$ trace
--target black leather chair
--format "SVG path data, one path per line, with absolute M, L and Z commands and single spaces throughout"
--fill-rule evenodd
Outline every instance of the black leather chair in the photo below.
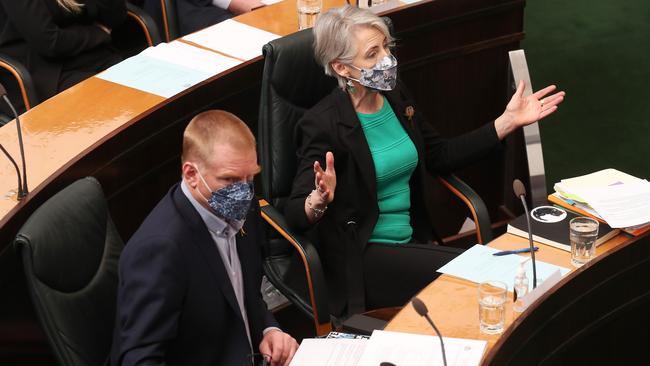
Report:
M 262 216 L 277 232 L 269 233 L 268 246 L 265 250 L 264 270 L 270 281 L 294 304 L 306 314 L 314 319 L 317 334 L 327 333 L 331 327 L 325 278 L 316 247 L 303 234 L 290 230 L 279 210 L 290 194 L 296 167 L 296 147 L 293 141 L 294 126 L 304 113 L 330 92 L 337 84 L 335 79 L 325 75 L 323 69 L 315 61 L 312 48 L 313 38 L 312 31 L 307 29 L 273 41 L 263 47 L 265 62 L 263 74 L 258 132 L 258 149 L 262 167 L 261 176 L 262 189 L 265 200 L 261 202 Z M 485 243 L 492 239 L 489 215 L 480 197 L 454 175 L 439 178 L 469 206 L 478 228 L 478 242 Z
M 114 29 L 112 33 L 113 37 L 113 42 L 120 51 L 127 57 L 140 51 L 145 47 L 158 45 L 162 40 L 159 30 L 153 18 L 147 13 L 135 2 L 127 2 L 127 21 L 121 27 Z
M 177 11 L 176 2 L 175 0 L 160 0 L 162 21 L 162 24 L 166 41 L 170 42 L 181 36 L 180 35 L 180 29 Z
M 127 20 L 122 27 L 114 29 L 112 33 L 115 45 L 126 58 L 143 49 L 143 46 L 154 46 L 161 42 L 161 40 L 158 29 L 152 18 L 139 7 L 131 3 L 127 3 Z M 22 102 L 22 106 L 16 106 L 19 114 L 39 104 L 41 101 L 35 90 L 31 75 L 25 66 L 16 60 L 6 55 L 0 53 L 0 78 L 3 82 L 9 80 L 10 85 L 5 85 L 10 94 L 10 99 Z M 13 119 L 13 116 L 4 113 L 0 110 L 0 126 Z M 134 31 L 142 34 L 142 41 L 134 36 Z
M 84 178 L 75 182 L 52 197 L 33 213 L 20 230 L 14 242 L 15 248 L 22 258 L 28 290 L 37 314 L 59 365 L 92 366 L 107 364 L 111 345 L 115 314 L 118 279 L 118 259 L 124 244 L 111 219 L 101 186 L 94 178 Z

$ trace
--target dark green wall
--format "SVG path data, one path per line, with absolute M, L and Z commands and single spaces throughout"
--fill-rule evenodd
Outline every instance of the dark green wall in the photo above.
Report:
M 612 167 L 642 178 L 650 179 L 650 0 L 532 0 L 527 3 L 525 19 L 526 38 L 522 45 L 526 52 L 534 89 L 554 83 L 567 92 L 567 98 L 557 113 L 541 123 L 547 185 L 550 193 L 554 183 L 560 179 Z

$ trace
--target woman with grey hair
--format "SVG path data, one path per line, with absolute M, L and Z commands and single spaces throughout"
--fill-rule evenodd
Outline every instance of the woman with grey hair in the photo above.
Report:
M 527 97 L 523 95 L 525 83 L 521 82 L 502 115 L 475 131 L 450 139 L 442 138 L 423 117 L 397 79 L 397 60 L 391 53 L 392 38 L 383 20 L 367 10 L 346 6 L 322 14 L 313 28 L 315 55 L 327 74 L 337 78 L 340 86 L 305 114 L 296 127 L 295 138 L 298 149 L 298 167 L 290 198 L 285 207 L 285 213 L 291 225 L 298 229 L 306 230 L 316 227 L 319 240 L 319 249 L 329 283 L 329 291 L 333 314 L 351 314 L 368 309 L 401 305 L 437 276 L 435 270 L 459 254 L 459 249 L 430 244 L 437 238 L 429 218 L 433 216 L 426 204 L 428 192 L 424 185 L 425 174 L 436 175 L 463 167 L 498 148 L 502 139 L 516 129 L 539 120 L 553 113 L 564 98 L 564 92 L 551 93 L 556 87 L 550 86 Z
M 0 0 L 0 53 L 10 56 L 23 64 L 31 74 L 38 97 L 44 100 L 118 62 L 123 58 L 111 47 L 111 30 L 121 25 L 127 17 L 126 0 Z

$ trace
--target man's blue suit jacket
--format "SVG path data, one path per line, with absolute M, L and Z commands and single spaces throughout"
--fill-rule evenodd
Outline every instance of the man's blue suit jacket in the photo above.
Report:
M 251 352 L 244 325 L 234 292 L 216 245 L 198 213 L 181 190 L 177 183 L 152 211 L 127 244 L 120 258 L 119 269 L 119 289 L 114 340 L 111 356 L 111 365 L 243 365 L 246 355 Z M 260 240 L 264 240 L 260 219 L 259 206 L 255 203 L 251 207 L 242 231 L 237 234 L 237 248 L 242 267 L 246 308 L 249 320 L 253 351 L 257 352 L 264 328 L 278 325 L 262 300 L 260 292 L 261 278 Z

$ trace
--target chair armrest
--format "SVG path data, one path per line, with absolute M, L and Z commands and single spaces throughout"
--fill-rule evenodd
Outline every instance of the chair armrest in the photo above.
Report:
M 332 330 L 329 311 L 327 290 L 327 286 L 323 269 L 317 250 L 309 240 L 290 229 L 283 215 L 265 200 L 263 199 L 259 201 L 262 218 L 283 236 L 295 249 L 301 257 L 306 273 L 309 293 L 317 335 L 322 335 L 326 334 Z
M 149 46 L 155 46 L 161 42 L 161 38 L 156 24 L 152 18 L 142 9 L 133 4 L 127 2 L 127 15 L 135 20 L 142 29 L 145 35 L 147 42 Z
M 481 198 L 472 188 L 459 178 L 452 174 L 439 176 L 438 177 L 442 184 L 463 201 L 468 207 L 476 224 L 478 242 L 482 244 L 486 244 L 494 239 L 491 227 L 491 222 L 488 210 L 485 204 Z
M 160 0 L 162 15 L 163 28 L 165 32 L 166 41 L 170 42 L 179 37 L 180 35 L 180 28 L 178 22 L 177 12 L 175 6 L 175 2 L 172 0 Z
M 27 110 L 40 103 L 39 99 L 37 96 L 33 81 L 30 73 L 25 66 L 16 60 L 6 55 L 0 53 L 0 66 L 12 74 L 17 81 L 21 94 L 26 111 Z

